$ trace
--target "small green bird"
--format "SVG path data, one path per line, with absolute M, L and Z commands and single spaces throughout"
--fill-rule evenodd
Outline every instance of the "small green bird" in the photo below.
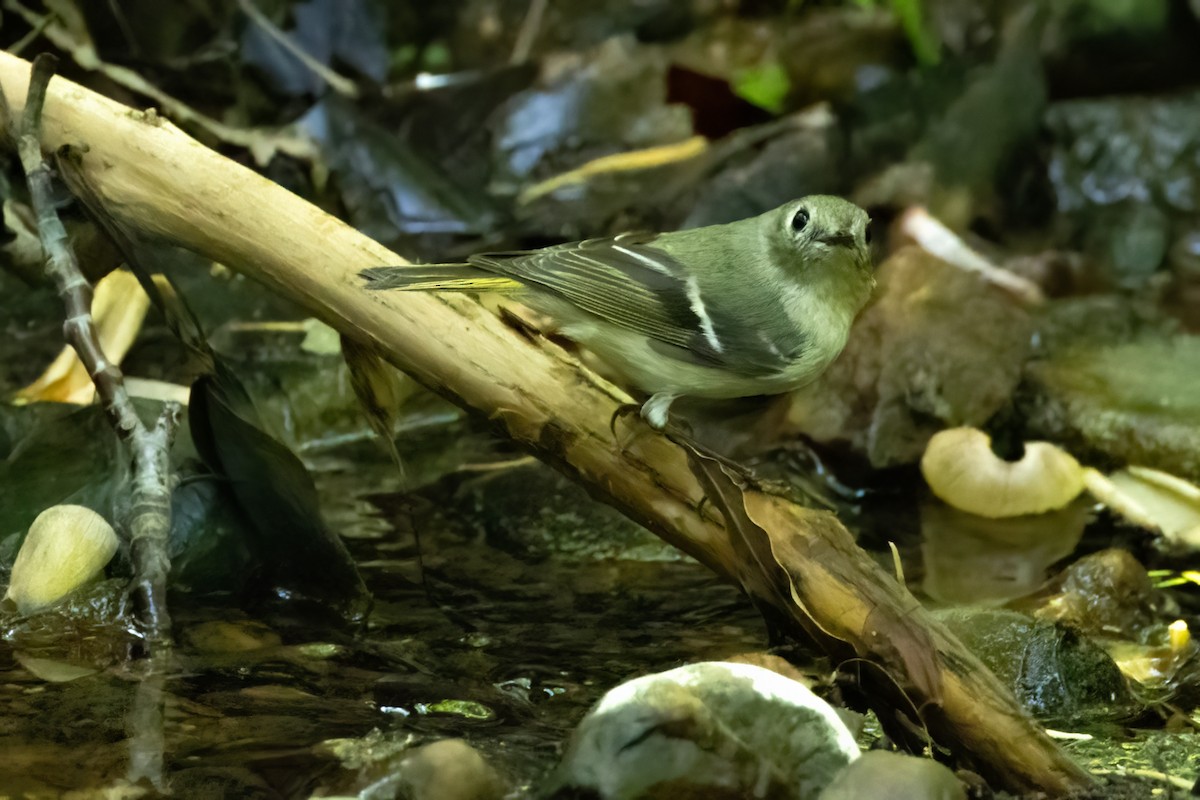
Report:
M 726 224 L 660 234 L 630 233 L 531 250 L 473 255 L 464 263 L 371 268 L 361 271 L 370 289 L 519 292 L 519 300 L 557 321 L 563 334 L 593 351 L 634 386 L 652 395 L 641 407 L 642 418 L 654 428 L 665 428 L 671 403 L 681 396 L 722 399 L 786 392 L 808 384 L 821 374 L 843 349 L 853 321 L 868 299 L 875 284 L 869 250 L 869 218 L 861 208 L 839 197 L 816 195 L 798 199 L 758 216 Z

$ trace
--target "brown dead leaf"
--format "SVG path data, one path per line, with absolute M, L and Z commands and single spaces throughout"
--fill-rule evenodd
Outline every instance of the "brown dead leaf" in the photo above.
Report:
M 942 702 L 941 671 L 936 644 L 930 632 L 912 620 L 911 613 L 921 608 L 917 600 L 866 555 L 832 513 L 805 508 L 773 495 L 749 490 L 744 496 L 745 516 L 769 538 L 773 560 L 787 576 L 793 600 L 807 615 L 840 622 L 836 629 L 827 625 L 826 634 L 852 645 L 859 656 L 887 668 L 890 677 L 904 692 L 920 699 L 916 707 Z M 858 563 L 855 575 L 833 573 L 830 565 Z M 819 604 L 823 609 L 836 609 L 817 614 L 806 610 Z M 875 574 L 879 580 L 866 582 L 857 576 Z

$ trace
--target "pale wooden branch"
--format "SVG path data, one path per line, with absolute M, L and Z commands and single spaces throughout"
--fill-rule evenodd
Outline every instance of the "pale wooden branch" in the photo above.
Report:
M 149 646 L 169 645 L 171 624 L 166 602 L 166 585 L 169 567 L 166 545 L 170 527 L 169 448 L 180 419 L 181 409 L 177 403 L 167 403 L 153 430 L 146 429 L 134 408 L 119 367 L 105 355 L 91 310 L 93 295 L 92 287 L 83 275 L 55 207 L 51 170 L 39 144 L 43 139 L 43 100 L 56 63 L 52 57 L 40 56 L 34 64 L 34 80 L 27 82 L 28 96 L 19 117 L 8 99 L 15 86 L 6 82 L 0 88 L 0 106 L 4 114 L 4 125 L 15 134 L 18 153 L 27 178 L 41 242 L 46 256 L 46 271 L 54 281 L 65 308 L 64 336 L 90 375 L 99 398 L 119 439 L 132 450 L 133 476 L 128 513 L 120 522 L 129 539 L 141 628 Z
M 401 258 L 266 179 L 205 148 L 159 118 L 141 114 L 63 80 L 55 80 L 46 101 L 43 149 L 72 145 L 88 148 L 82 170 L 112 213 L 134 228 L 169 239 L 246 273 L 302 305 L 347 336 L 369 343 L 424 385 L 488 417 L 509 436 L 586 487 L 596 497 L 615 506 L 731 581 L 742 568 L 719 514 L 708 504 L 681 448 L 627 416 L 614 437 L 608 423 L 626 397 L 550 342 L 521 337 L 470 299 L 464 297 L 366 292 L 357 274 L 364 267 L 403 263 Z M 937 741 L 967 758 L 996 781 L 1015 790 L 1039 789 L 1057 795 L 1088 785 L 1089 777 L 1022 711 L 1009 692 L 901 587 L 854 544 L 851 537 L 832 515 L 798 514 L 785 500 L 755 500 L 755 518 L 769 520 L 774 548 L 791 541 L 790 551 L 775 553 L 788 575 L 793 600 L 807 611 L 820 629 L 852 645 L 859 657 L 905 675 L 904 643 L 891 639 L 898 618 L 933 644 L 938 674 L 916 684 L 933 688 L 929 696 L 909 696 Z M 28 63 L 0 53 L 0 79 L 10 96 L 23 96 L 28 79 Z M 906 709 L 880 709 L 889 722 Z M 794 619 L 795 607 L 780 610 Z M 778 595 L 758 600 L 781 603 Z

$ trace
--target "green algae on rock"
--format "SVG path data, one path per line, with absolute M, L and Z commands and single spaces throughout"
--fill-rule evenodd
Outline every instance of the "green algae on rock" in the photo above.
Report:
M 1182 335 L 1170 338 L 1146 337 L 1115 346 L 1088 347 L 1084 344 L 1065 349 L 1043 361 L 1031 363 L 1027 371 L 1034 397 L 1028 412 L 1029 433 L 1064 443 L 1087 460 L 1106 460 L 1152 467 L 1193 480 L 1200 479 L 1200 337 Z

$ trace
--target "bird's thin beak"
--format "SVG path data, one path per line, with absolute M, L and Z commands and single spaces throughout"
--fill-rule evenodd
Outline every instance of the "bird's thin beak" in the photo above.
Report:
M 829 245 L 838 245 L 852 247 L 856 244 L 852 234 L 845 232 L 840 232 L 835 234 L 830 234 L 819 237 L 819 241 Z

